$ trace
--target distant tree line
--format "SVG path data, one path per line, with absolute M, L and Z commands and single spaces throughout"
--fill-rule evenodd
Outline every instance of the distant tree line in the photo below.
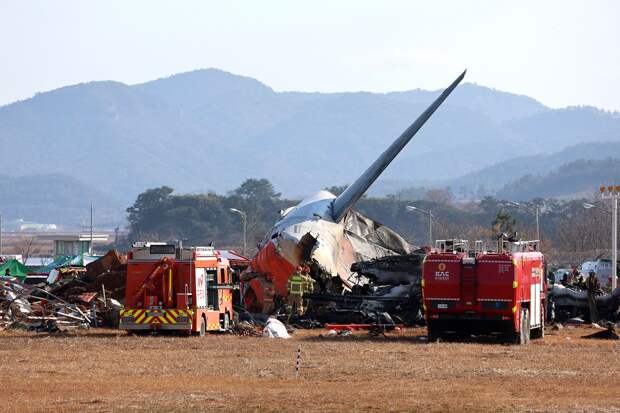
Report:
M 248 179 L 236 189 L 225 196 L 213 193 L 201 194 L 175 194 L 172 188 L 165 186 L 147 190 L 138 196 L 133 205 L 127 209 L 129 225 L 129 241 L 145 240 L 162 241 L 181 241 L 194 245 L 205 245 L 212 242 L 218 246 L 239 246 L 242 242 L 242 223 L 239 215 L 232 212 L 231 207 L 243 211 L 247 214 L 248 245 L 251 246 L 259 242 L 262 237 L 279 216 L 279 211 L 292 205 L 296 202 L 281 199 L 281 194 L 276 192 L 270 182 L 265 179 Z
M 605 211 L 596 208 L 584 209 L 582 200 L 561 201 L 553 199 L 536 199 L 516 205 L 489 196 L 467 203 L 455 203 L 447 190 L 428 190 L 422 199 L 415 201 L 402 200 L 396 195 L 381 197 L 364 197 L 355 205 L 357 210 L 395 230 L 412 243 L 418 245 L 428 244 L 428 216 L 408 211 L 406 207 L 410 205 L 433 213 L 433 239 L 462 238 L 472 241 L 480 239 L 490 241 L 499 233 L 516 231 L 522 239 L 535 239 L 536 233 L 534 210 L 538 208 L 543 251 L 548 253 L 550 261 L 561 263 L 576 262 L 605 254 L 610 248 L 609 216 Z M 213 193 L 201 194 L 175 194 L 173 189 L 166 186 L 147 190 L 138 196 L 134 204 L 127 209 L 130 230 L 127 243 L 138 240 L 167 241 L 179 241 L 193 245 L 206 245 L 212 242 L 217 246 L 240 249 L 242 242 L 242 224 L 240 216 L 230 211 L 231 207 L 247 213 L 248 253 L 253 254 L 257 245 L 280 216 L 280 211 L 297 204 L 299 200 L 283 199 L 267 179 L 249 179 L 225 196 Z M 345 187 L 329 187 L 332 193 L 339 194 Z

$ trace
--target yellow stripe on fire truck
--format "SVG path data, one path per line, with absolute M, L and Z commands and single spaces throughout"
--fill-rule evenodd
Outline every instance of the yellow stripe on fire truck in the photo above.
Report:
M 142 310 L 122 310 L 120 314 L 121 317 L 134 317 L 134 324 L 177 324 L 177 322 L 190 322 L 193 314 L 193 310 L 183 310 L 179 309 L 171 310 L 155 310 L 153 311 L 140 309 Z M 149 315 L 149 313 L 162 314 L 160 315 Z M 181 317 L 185 319 L 181 321 L 176 320 Z
M 143 316 L 146 310 L 137 309 L 135 310 L 121 310 L 120 313 L 120 317 L 134 317 L 132 318 L 137 319 L 142 316 Z
M 137 324 L 139 324 L 145 319 L 146 315 L 146 312 L 142 312 L 138 317 L 134 317 L 135 321 L 133 321 Z

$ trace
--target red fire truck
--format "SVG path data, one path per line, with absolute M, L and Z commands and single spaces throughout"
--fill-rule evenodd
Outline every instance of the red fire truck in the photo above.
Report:
M 204 335 L 206 331 L 223 331 L 229 329 L 233 313 L 232 302 L 233 292 L 232 275 L 229 260 L 212 247 L 183 247 L 162 243 L 139 242 L 134 244 L 128 255 L 125 307 L 120 314 L 119 328 L 134 332 L 158 330 L 169 330 Z
M 437 240 L 435 249 L 426 256 L 423 265 L 423 278 L 422 282 L 423 300 L 429 339 L 434 341 L 448 333 L 475 334 L 503 333 L 505 339 L 520 344 L 527 344 L 531 338 L 544 337 L 546 286 L 544 255 L 539 251 L 539 241 L 523 241 L 511 242 L 500 238 L 497 250 L 489 251 L 485 249 L 482 242 L 477 241 L 474 250 L 470 250 L 467 240 Z

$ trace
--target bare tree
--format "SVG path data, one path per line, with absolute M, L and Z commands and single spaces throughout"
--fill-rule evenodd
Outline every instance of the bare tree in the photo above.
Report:
M 25 264 L 32 252 L 36 254 L 37 248 L 34 247 L 34 241 L 36 240 L 36 236 L 30 236 L 22 235 L 18 240 L 15 247 L 17 251 L 17 253 L 22 256 L 22 260 Z
M 566 214 L 556 227 L 559 250 L 568 255 L 573 263 L 577 263 L 590 258 L 595 258 L 600 255 L 609 250 L 609 237 L 607 235 L 609 231 L 608 223 L 605 222 L 608 217 L 596 211 L 588 211 L 583 210 L 572 211 Z

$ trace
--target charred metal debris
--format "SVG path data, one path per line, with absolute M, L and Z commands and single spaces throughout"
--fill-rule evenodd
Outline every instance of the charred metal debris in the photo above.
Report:
M 351 275 L 348 281 L 353 285 L 350 289 L 343 288 L 343 285 L 335 285 L 336 277 L 321 277 L 316 275 L 317 268 L 311 266 L 311 274 L 319 286 L 318 291 L 304 296 L 308 301 L 307 311 L 302 315 L 292 317 L 291 321 L 293 325 L 301 327 L 319 327 L 325 324 L 367 324 L 387 326 L 424 324 L 421 308 L 421 289 L 422 265 L 426 252 L 422 249 L 410 254 L 388 256 L 354 263 L 351 267 Z
M 126 257 L 113 250 L 101 258 L 83 267 L 64 267 L 53 270 L 47 280 L 35 285 L 22 284 L 16 281 L 1 281 L 0 286 L 0 331 L 7 329 L 21 329 L 40 332 L 56 332 L 78 328 L 101 327 L 105 326 L 114 327 L 118 325 L 118 316 L 124 296 L 126 271 Z

